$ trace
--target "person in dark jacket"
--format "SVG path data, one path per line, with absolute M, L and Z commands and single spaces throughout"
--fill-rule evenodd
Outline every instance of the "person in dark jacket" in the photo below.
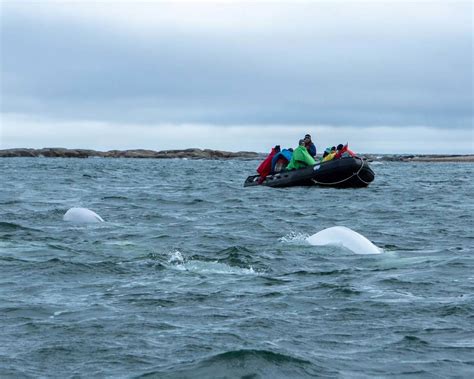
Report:
M 311 136 L 312 135 L 306 134 L 304 138 L 305 146 L 308 152 L 313 158 L 315 157 L 317 152 L 316 147 L 312 141 Z

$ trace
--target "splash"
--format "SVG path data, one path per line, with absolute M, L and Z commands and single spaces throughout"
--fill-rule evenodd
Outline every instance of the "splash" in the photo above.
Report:
M 298 233 L 293 231 L 288 234 L 284 236 L 279 239 L 279 242 L 286 243 L 295 243 L 307 241 L 308 235 L 303 233 Z
M 305 239 L 312 245 L 317 246 L 323 246 L 327 245 L 344 247 L 356 254 L 379 254 L 384 251 L 376 246 L 364 236 L 346 227 L 340 226 L 337 226 L 325 229 Z
M 256 272 L 251 265 L 249 268 L 237 267 L 216 261 L 205 261 L 194 259 L 186 259 L 180 251 L 177 250 L 169 254 L 168 262 L 176 269 L 180 271 L 186 271 L 204 274 L 218 274 L 251 275 L 256 274 Z
M 183 264 L 184 262 L 184 258 L 181 252 L 177 250 L 176 251 L 171 253 L 168 262 L 170 263 L 179 264 Z

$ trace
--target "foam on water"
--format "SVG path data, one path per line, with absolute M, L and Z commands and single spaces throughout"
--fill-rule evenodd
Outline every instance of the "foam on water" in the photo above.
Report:
M 279 241 L 283 243 L 294 244 L 299 244 L 307 240 L 307 239 L 309 235 L 308 234 L 292 231 L 290 233 L 280 238 L 279 237 Z
M 170 253 L 168 262 L 171 263 L 180 264 L 184 263 L 184 258 L 181 252 L 177 250 L 171 253 Z
M 205 274 L 221 274 L 244 275 L 254 275 L 256 272 L 251 265 L 247 268 L 231 266 L 227 264 L 216 261 L 203 261 L 196 259 L 188 259 L 178 250 L 169 254 L 168 264 L 169 262 L 172 268 L 182 271 L 186 271 Z
M 175 266 L 178 270 L 204 274 L 210 274 L 251 275 L 255 275 L 257 274 L 251 265 L 249 268 L 233 267 L 226 264 L 215 261 L 204 262 L 197 260 L 190 260 L 186 262 L 178 264 Z

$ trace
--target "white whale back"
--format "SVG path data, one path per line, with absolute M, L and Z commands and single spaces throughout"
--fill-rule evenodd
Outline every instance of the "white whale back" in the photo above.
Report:
M 335 226 L 323 230 L 307 238 L 307 242 L 315 246 L 326 246 L 324 245 L 340 246 L 349 250 L 356 254 L 380 254 L 383 250 L 379 248 L 362 235 L 346 227 L 340 226 Z
M 77 208 L 75 207 L 70 209 L 64 214 L 63 219 L 65 221 L 79 223 L 90 223 L 105 222 L 99 215 L 92 211 L 86 208 Z

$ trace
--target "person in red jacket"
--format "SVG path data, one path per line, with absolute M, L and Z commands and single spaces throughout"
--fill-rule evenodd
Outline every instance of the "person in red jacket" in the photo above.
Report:
M 355 155 L 355 153 L 351 151 L 348 147 L 348 146 L 347 142 L 346 145 L 339 144 L 337 147 L 337 152 L 334 158 L 336 159 L 347 156 L 351 156 L 354 157 Z
M 276 154 L 280 152 L 280 146 L 276 145 L 265 159 L 258 167 L 257 170 L 260 176 L 259 180 L 259 184 L 260 184 L 265 180 L 266 176 L 270 174 L 272 167 L 272 160 L 275 155 Z

